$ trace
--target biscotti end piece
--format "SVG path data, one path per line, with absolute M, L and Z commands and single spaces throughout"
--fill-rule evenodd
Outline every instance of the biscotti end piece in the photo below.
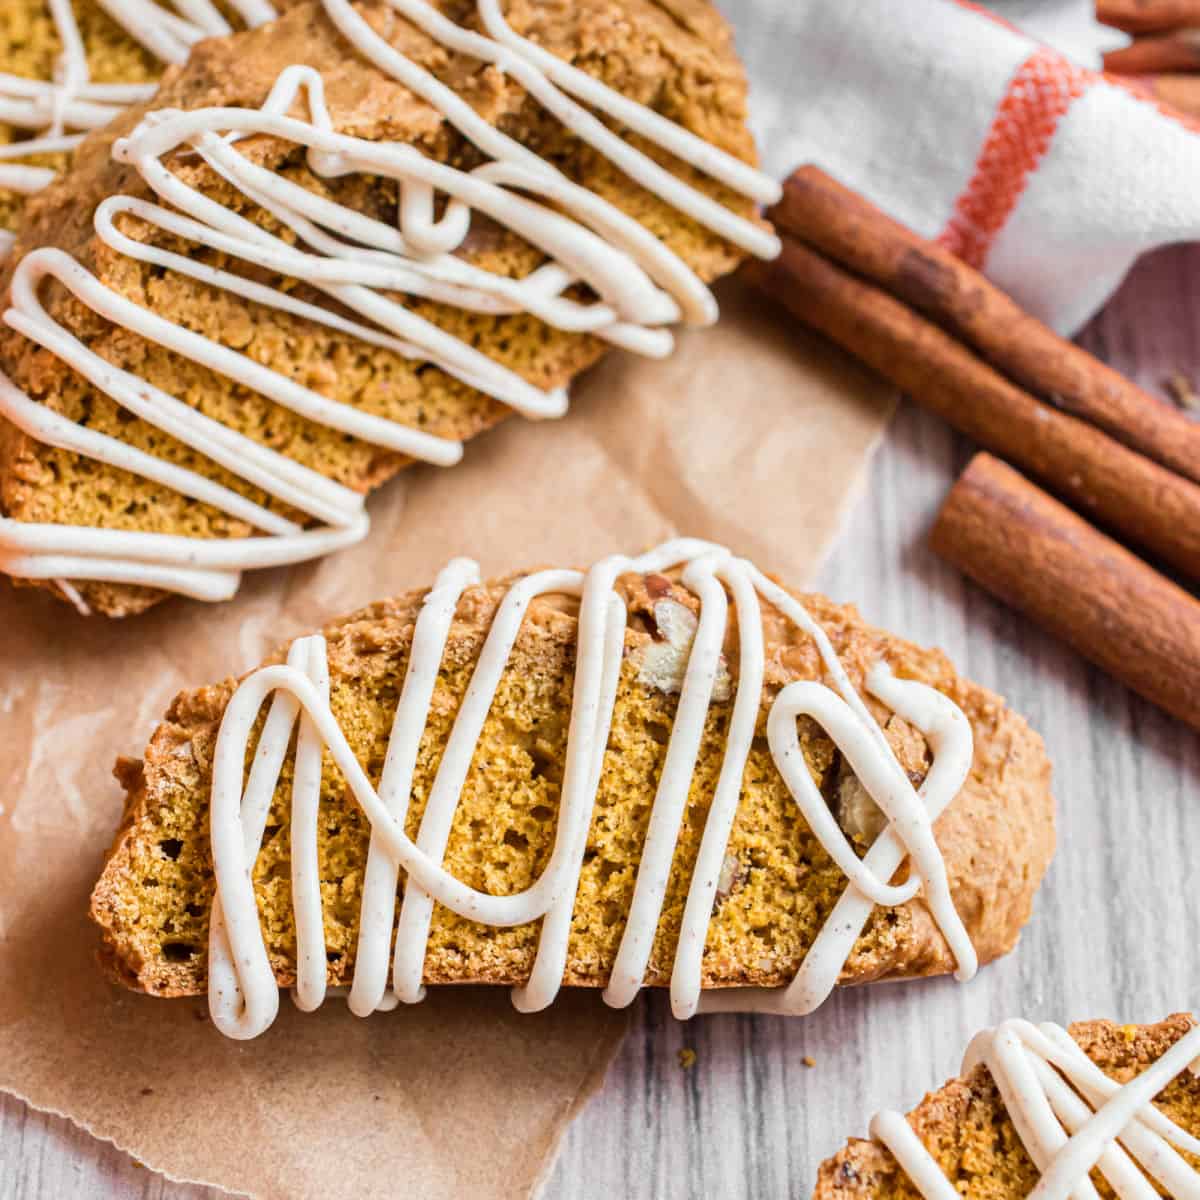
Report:
M 987 1067 L 981 1064 L 969 1073 L 951 1080 L 923 1100 L 906 1118 L 963 1200 L 1019 1200 L 1031 1193 L 1041 1177 L 1030 1159 Z M 1154 1063 L 1197 1024 L 1190 1014 L 1180 1013 L 1152 1025 L 1124 1025 L 1102 1020 L 1073 1023 L 1067 1031 L 1090 1059 L 1112 1078 L 1125 1084 Z M 843 1150 L 822 1164 L 812 1200 L 920 1200 L 920 1193 L 885 1146 L 874 1140 L 851 1139 Z M 1154 1104 L 1185 1131 L 1200 1136 L 1200 1078 L 1185 1070 L 1159 1094 Z M 1103 1197 L 1114 1195 L 1106 1182 L 1093 1172 L 1093 1181 Z
M 124 819 L 91 902 L 110 974 L 128 987 L 162 996 L 192 995 L 205 989 L 208 923 L 214 883 L 207 821 L 213 752 L 220 719 L 235 685 L 233 680 L 179 695 L 140 761 L 122 760 L 117 774 L 127 794 Z M 982 962 L 1012 949 L 1052 852 L 1055 832 L 1048 764 L 1040 738 L 994 694 L 957 676 L 944 656 L 872 629 L 850 608 L 806 595 L 804 605 L 827 632 L 855 686 L 881 658 L 901 676 L 929 684 L 959 704 L 974 730 L 974 764 L 966 784 L 935 826 L 956 903 Z M 815 644 L 770 608 L 764 608 L 767 671 L 754 742 L 709 924 L 702 970 L 704 987 L 782 986 L 790 982 L 846 881 L 807 826 L 775 767 L 765 736 L 766 713 L 786 683 L 824 677 Z M 446 867 L 467 885 L 501 895 L 525 890 L 544 869 L 555 832 L 572 693 L 576 629 L 575 600 L 548 597 L 531 604 L 476 749 L 448 844 Z M 564 982 L 592 988 L 606 984 L 625 925 L 656 785 L 675 718 L 683 660 L 673 646 L 675 632 L 699 606 L 690 592 L 663 575 L 629 575 L 617 585 L 629 611 L 618 697 L 574 913 Z M 364 610 L 326 628 L 334 714 L 371 779 L 378 783 L 422 593 L 411 593 Z M 329 983 L 346 984 L 353 974 L 368 823 L 326 756 L 319 841 Z M 736 644 L 727 643 L 723 676 L 718 677 L 645 982 L 660 987 L 670 979 L 683 905 L 721 762 L 738 669 Z M 529 976 L 541 923 L 503 929 L 474 924 L 438 906 L 424 966 L 426 983 L 520 984 Z M 512 580 L 470 589 L 459 604 L 419 753 L 407 828 L 414 835 L 455 714 L 494 612 Z M 920 897 L 896 909 L 876 909 L 841 973 L 844 984 L 949 972 L 955 960 Z M 289 880 L 290 762 L 278 787 L 253 875 L 270 962 L 281 987 L 295 982 L 295 938 Z M 868 841 L 847 766 L 829 737 L 806 717 L 799 724 L 801 751 L 815 779 L 861 850 Z M 906 721 L 869 701 L 904 769 L 919 782 L 931 762 L 924 738 Z
M 75 0 L 72 5 L 87 59 L 90 79 L 97 84 L 153 83 L 163 69 L 155 57 L 113 20 L 95 0 Z M 35 80 L 51 80 L 62 49 L 61 40 L 45 0 L 6 0 L 0 7 L 0 73 Z M 0 230 L 17 232 L 29 201 L 28 195 L 0 187 Z M 20 163 L 63 171 L 70 162 L 71 153 L 63 152 L 21 157 Z M 0 119 L 0 146 L 28 140 L 29 131 Z
M 137 107 L 83 143 L 72 171 L 32 202 L 12 262 L 33 247 L 50 245 L 68 251 L 110 288 L 176 323 L 246 355 L 323 396 L 439 437 L 465 441 L 492 427 L 512 410 L 431 365 L 114 252 L 93 233 L 91 216 L 100 200 L 118 193 L 154 198 L 134 170 L 111 161 L 112 142 L 135 126 L 148 109 Z M 551 4 L 514 0 L 504 10 L 512 28 L 612 87 L 747 162 L 756 156 L 746 124 L 746 83 L 726 24 L 707 0 L 589 0 Z M 266 27 L 199 44 L 185 67 L 168 71 L 152 108 L 260 107 L 283 68 L 301 62 L 321 71 L 334 129 L 360 138 L 411 144 L 432 159 L 469 171 L 483 158 L 437 111 L 356 53 L 312 0 L 303 0 Z M 638 185 L 565 129 L 509 78 L 434 43 L 385 4 L 363 0 L 356 7 L 382 36 L 459 93 L 480 115 L 643 224 L 708 282 L 734 269 L 742 253 Z M 50 314 L 98 355 L 191 404 L 201 412 L 356 491 L 365 492 L 386 481 L 411 460 L 298 416 L 227 378 L 103 320 L 59 288 L 47 289 Z M 156 483 L 33 441 L 0 423 L 0 514 L 20 520 L 220 538 L 247 537 L 249 524 Z M 57 359 L 9 329 L 0 329 L 0 367 L 32 398 L 102 433 L 210 477 L 286 516 L 304 518 L 161 431 L 124 411 Z M 603 354 L 602 341 L 552 328 L 529 314 L 477 314 L 409 296 L 404 305 L 545 390 L 564 386 Z M 360 175 L 318 179 L 307 167 L 303 150 L 280 139 L 259 135 L 238 147 L 255 162 L 359 211 L 394 222 L 398 201 L 396 181 Z M 460 255 L 477 266 L 515 279 L 542 264 L 542 255 L 517 235 L 478 216 Z M 169 165 L 180 177 L 258 224 L 275 221 L 193 156 L 174 154 Z M 163 595 L 126 584 L 78 583 L 79 593 L 92 610 L 114 616 L 137 614 Z M 754 217 L 754 205 L 653 147 L 641 146 L 675 173 L 743 217 Z M 195 246 L 125 216 L 120 226 L 130 237 L 194 256 Z M 291 294 L 327 306 L 325 295 L 291 280 Z M 473 6 L 441 5 L 469 24 Z M 284 279 L 258 270 L 257 282 L 280 286 Z M 234 260 L 219 264 L 241 274 L 250 269 Z

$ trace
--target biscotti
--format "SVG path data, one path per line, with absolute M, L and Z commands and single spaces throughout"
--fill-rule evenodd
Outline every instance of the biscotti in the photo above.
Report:
M 50 6 L 45 0 L 7 0 L 0 8 L 0 259 L 11 245 L 29 196 L 36 194 L 69 162 L 79 131 L 105 122 L 121 111 L 123 97 L 145 101 L 152 95 L 162 65 L 94 0 Z M 54 89 L 56 73 L 61 84 L 76 76 L 61 92 Z M 65 32 L 59 28 L 59 15 L 67 25 Z
M 1120 1025 L 1107 1021 L 1084 1021 L 1067 1029 L 1015 1019 L 978 1035 L 968 1050 L 961 1075 L 929 1095 L 907 1117 L 888 1111 L 873 1119 L 870 1140 L 855 1139 L 821 1166 L 813 1200 L 906 1200 L 923 1197 L 927 1200 L 1060 1200 L 1083 1195 L 1193 1200 L 1200 1195 L 1200 1082 L 1193 1068 L 1200 1060 L 1200 1030 L 1191 1014 L 1177 1014 L 1155 1025 Z
M 725 23 L 705 0 L 594 0 L 434 6 L 422 0 L 307 0 L 259 29 L 203 42 L 165 81 L 151 107 L 136 107 L 84 142 L 69 173 L 32 202 L 4 278 L 10 300 L 0 350 L 0 572 L 53 588 L 85 610 L 127 616 L 173 591 L 214 601 L 232 594 L 242 570 L 316 558 L 367 535 L 363 495 L 415 459 L 452 466 L 469 440 L 515 410 L 538 420 L 564 413 L 567 383 L 611 345 L 654 357 L 671 351 L 673 322 L 710 323 L 717 309 L 705 283 L 729 271 L 748 253 L 772 256 L 779 243 L 756 210 L 779 186 L 754 169 L 743 76 Z
M 238 0 L 217 6 L 210 0 L 189 0 L 186 16 L 159 4 L 124 0 L 6 0 L 0 7 L 0 259 L 11 245 L 29 197 L 38 193 L 68 164 L 85 132 L 102 126 L 131 104 L 148 102 L 166 65 L 185 61 L 191 46 L 204 38 L 271 20 L 277 12 L 269 0 Z
M 127 987 L 165 997 L 208 993 L 220 1028 L 244 1037 L 266 1028 L 279 987 L 298 987 L 302 1007 L 315 1007 L 329 987 L 351 986 L 351 1005 L 361 1016 L 388 1002 L 418 1000 L 423 984 L 486 983 L 514 986 L 520 1007 L 544 1007 L 561 985 L 603 987 L 609 1003 L 628 1004 L 641 986 L 670 986 L 676 1014 L 731 1007 L 795 1013 L 814 1009 L 834 986 L 972 970 L 1013 948 L 1053 849 L 1055 816 L 1042 740 L 994 694 L 957 676 L 944 656 L 868 627 L 852 609 L 783 589 L 747 562 L 709 544 L 681 539 L 636 557 L 603 560 L 588 571 L 547 570 L 482 584 L 469 560 L 453 560 L 432 588 L 373 605 L 295 643 L 248 677 L 180 694 L 140 760 L 122 759 L 116 772 L 127 793 L 125 816 L 91 901 L 108 972 Z M 223 915 L 212 921 L 215 887 Z

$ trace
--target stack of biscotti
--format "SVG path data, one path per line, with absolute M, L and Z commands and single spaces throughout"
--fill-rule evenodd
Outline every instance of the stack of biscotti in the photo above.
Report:
M 122 759 L 116 773 L 127 794 L 124 818 L 91 902 L 109 972 L 128 987 L 166 997 L 204 992 L 214 880 L 208 821 L 215 737 L 236 683 L 229 681 L 179 694 L 140 760 Z M 803 604 L 827 633 L 854 686 L 881 660 L 902 677 L 929 684 L 962 708 L 974 734 L 974 760 L 964 786 L 934 826 L 956 906 L 982 962 L 1012 949 L 1053 850 L 1054 821 L 1047 760 L 1039 737 L 993 693 L 958 676 L 944 656 L 871 628 L 850 608 L 805 595 Z M 770 704 L 786 684 L 826 677 L 813 640 L 768 608 L 763 614 L 767 666 L 755 740 L 720 878 L 702 964 L 706 988 L 777 987 L 790 982 L 847 881 L 803 820 L 767 748 L 764 729 Z M 532 602 L 476 746 L 444 858 L 448 871 L 468 886 L 496 894 L 522 892 L 543 872 L 555 833 L 574 674 L 577 601 L 560 596 Z M 565 983 L 589 988 L 606 984 L 624 928 L 688 651 L 667 636 L 699 607 L 691 592 L 664 575 L 626 575 L 617 584 L 629 611 L 615 712 L 573 915 Z M 412 592 L 355 613 L 326 627 L 332 713 L 377 788 L 423 592 Z M 370 825 L 327 756 L 322 784 L 318 845 L 329 984 L 346 984 L 352 979 Z M 507 580 L 470 588 L 458 604 L 417 758 L 406 827 L 414 837 L 454 719 Z M 493 929 L 436 908 L 423 974 L 428 983 L 522 984 L 531 969 L 541 923 Z M 710 708 L 645 984 L 663 986 L 670 977 L 683 904 L 721 763 L 735 686 L 719 689 Z M 953 971 L 955 962 L 922 897 L 901 906 L 875 909 L 841 974 L 844 985 Z M 266 948 L 280 987 L 296 980 L 296 938 L 289 873 L 291 757 L 274 796 L 253 878 Z M 807 717 L 799 724 L 802 755 L 845 831 L 862 853 L 879 833 L 881 815 L 828 735 Z M 902 766 L 919 785 L 932 760 L 930 746 L 912 724 L 870 701 Z M 726 644 L 729 684 L 738 674 L 737 644 Z
M 118 192 L 146 199 L 150 191 L 134 171 L 111 160 L 112 143 L 147 115 L 136 108 L 84 142 L 69 173 L 31 203 L 8 269 L 28 250 L 46 245 L 66 250 L 107 286 L 167 319 L 241 353 L 328 398 L 437 436 L 465 440 L 493 426 L 511 410 L 436 367 L 180 275 L 118 255 L 95 236 L 91 221 L 97 202 Z M 511 28 L 622 93 L 746 162 L 756 155 L 746 124 L 746 85 L 727 26 L 707 0 L 583 0 L 566 6 L 515 0 L 504 7 Z M 409 143 L 435 161 L 472 170 L 481 156 L 434 108 L 357 54 L 338 33 L 318 3 L 307 0 L 264 27 L 199 44 L 185 67 L 169 72 L 152 108 L 260 107 L 284 67 L 301 62 L 321 72 L 334 129 L 361 138 Z M 503 73 L 448 51 L 381 3 L 362 0 L 355 7 L 394 47 L 450 85 L 483 117 L 576 181 L 634 217 L 707 281 L 734 269 L 742 253 L 636 184 L 564 127 Z M 305 420 L 227 378 L 108 322 L 59 289 L 46 288 L 50 315 L 102 358 L 175 395 L 202 413 L 361 493 L 376 487 L 406 464 L 407 458 Z M 34 441 L 0 422 L 0 513 L 16 520 L 217 538 L 242 538 L 253 531 L 247 523 L 140 477 Z M 297 514 L 159 430 L 130 415 L 50 354 L 11 330 L 0 330 L 0 368 L 31 398 L 87 427 L 216 480 L 288 517 Z M 589 336 L 552 329 L 533 316 L 474 313 L 411 297 L 396 299 L 543 389 L 563 385 L 602 354 L 602 343 Z M 396 181 L 358 175 L 320 179 L 307 167 L 302 146 L 262 135 L 238 146 L 253 161 L 369 215 L 395 221 L 398 198 Z M 489 271 L 520 279 L 542 263 L 541 255 L 515 234 L 479 218 L 460 254 Z M 276 229 L 274 220 L 192 155 L 176 154 L 170 168 L 181 178 L 255 222 Z M 78 583 L 77 591 L 93 610 L 115 616 L 137 613 L 162 594 L 126 584 Z M 670 170 L 744 217 L 754 217 L 754 204 L 652 149 Z M 202 258 L 320 304 L 328 301 L 311 288 L 207 253 Z M 130 235 L 194 257 L 196 246 L 130 219 L 122 224 Z

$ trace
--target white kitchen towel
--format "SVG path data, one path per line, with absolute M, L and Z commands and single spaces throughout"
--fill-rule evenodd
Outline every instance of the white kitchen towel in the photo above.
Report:
M 1200 238 L 1200 124 L 1165 110 L 1125 81 L 1088 70 L 997 15 L 964 0 L 790 0 L 785 4 L 728 5 L 742 44 L 765 78 L 789 81 L 755 97 L 756 124 L 772 170 L 782 175 L 803 162 L 814 162 L 926 237 L 935 238 L 980 268 L 1025 307 L 1062 333 L 1072 334 L 1105 302 L 1138 256 L 1159 245 Z
M 1101 69 L 1104 53 L 1129 45 L 1131 39 L 1128 35 L 1098 21 L 1096 15 L 1096 0 L 985 0 L 985 7 L 998 13 L 1030 35 L 1060 51 L 1079 65 L 1093 69 Z

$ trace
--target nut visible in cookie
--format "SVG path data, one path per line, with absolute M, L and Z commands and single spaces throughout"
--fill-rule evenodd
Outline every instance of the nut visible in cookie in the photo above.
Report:
M 698 619 L 687 607 L 672 599 L 664 598 L 655 601 L 653 613 L 659 637 L 644 651 L 638 678 L 640 682 L 669 694 L 676 694 L 681 691 L 691 649 L 698 625 Z M 728 701 L 732 694 L 732 682 L 724 655 L 719 658 L 711 699 L 718 703 Z M 654 576 L 646 578 L 648 589 Z

